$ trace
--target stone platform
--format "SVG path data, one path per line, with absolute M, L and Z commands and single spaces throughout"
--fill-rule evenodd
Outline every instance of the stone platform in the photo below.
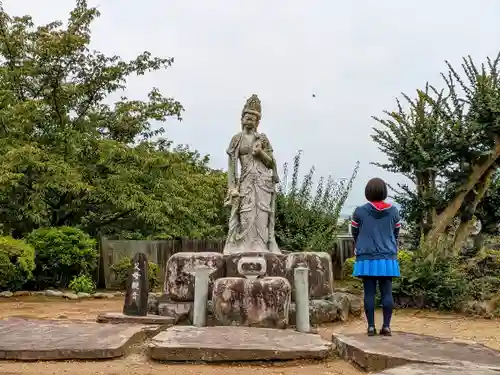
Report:
M 393 332 L 393 337 L 367 337 L 365 333 L 361 334 L 334 334 L 332 338 L 335 352 L 342 358 L 353 362 L 367 371 L 380 371 L 413 363 L 418 363 L 451 366 L 456 367 L 475 367 L 483 369 L 500 370 L 500 352 L 494 350 L 483 345 L 470 342 L 457 341 L 430 336 L 399 332 Z M 400 374 L 397 372 L 383 372 L 389 374 Z
M 155 325 L 168 326 L 172 326 L 175 322 L 175 318 L 166 316 L 162 316 L 149 314 L 145 316 L 134 316 L 126 315 L 122 313 L 105 313 L 98 315 L 96 320 L 98 323 L 102 323 L 123 324 L 121 323 L 130 324 Z
M 154 337 L 149 345 L 149 355 L 152 359 L 164 361 L 199 361 L 208 362 L 231 361 L 270 360 L 287 360 L 308 358 L 313 359 L 319 359 L 327 357 L 331 350 L 331 344 L 315 334 L 300 333 L 292 330 L 285 330 L 231 326 L 202 327 L 182 326 L 174 326 L 160 333 Z
M 94 323 L 23 319 L 19 318 L 11 318 L 0 321 L 0 359 L 33 361 L 38 360 L 60 360 L 81 359 L 90 360 L 112 358 L 124 355 L 132 345 L 142 341 L 150 334 L 159 332 L 160 326 L 153 326 L 117 324 L 106 325 Z
M 489 369 L 482 367 L 456 367 L 435 365 L 419 364 L 414 364 L 410 365 L 406 365 L 376 373 L 375 375 L 498 375 L 499 373 L 495 370 Z

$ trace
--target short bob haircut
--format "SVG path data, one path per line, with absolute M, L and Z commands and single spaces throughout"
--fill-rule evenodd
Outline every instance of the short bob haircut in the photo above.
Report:
M 367 182 L 365 189 L 365 195 L 366 199 L 370 202 L 375 202 L 384 201 L 388 195 L 388 191 L 386 183 L 382 179 L 378 178 L 372 178 Z

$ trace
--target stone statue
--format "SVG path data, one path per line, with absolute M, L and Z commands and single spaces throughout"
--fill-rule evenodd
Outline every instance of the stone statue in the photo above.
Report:
M 266 252 L 281 253 L 276 243 L 274 230 L 275 220 L 276 191 L 275 186 L 279 181 L 276 164 L 270 142 L 265 134 L 256 132 L 261 118 L 261 101 L 254 93 L 247 101 L 243 109 L 241 117 L 242 131 L 233 136 L 227 151 L 229 157 L 228 176 L 228 191 L 225 204 L 231 207 L 228 234 L 223 254 L 230 254 L 240 252 Z

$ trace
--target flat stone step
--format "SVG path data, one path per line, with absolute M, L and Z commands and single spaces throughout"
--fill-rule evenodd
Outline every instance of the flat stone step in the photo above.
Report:
M 469 366 L 481 367 L 494 370 L 500 370 L 500 352 L 477 343 L 459 341 L 431 336 L 400 332 L 393 332 L 393 337 L 368 337 L 365 333 L 347 334 L 334 334 L 332 338 L 335 352 L 342 358 L 355 363 L 366 371 L 379 371 L 412 363 L 421 363 L 452 366 L 456 367 Z
M 172 326 L 175 322 L 175 318 L 167 316 L 152 315 L 140 316 L 135 316 L 127 315 L 120 313 L 111 312 L 98 315 L 96 321 L 99 323 L 126 324 L 158 325 L 165 326 Z
M 499 375 L 498 371 L 482 367 L 457 367 L 433 365 L 421 364 L 412 364 L 398 367 L 382 371 L 373 375 Z
M 198 327 L 188 326 L 174 326 L 160 333 L 154 337 L 149 345 L 149 355 L 152 359 L 164 361 L 201 361 L 206 362 L 231 361 L 268 360 L 315 359 L 327 358 L 331 351 L 331 343 L 324 340 L 318 335 L 314 334 L 301 333 L 291 330 L 287 330 L 232 326 Z
M 24 360 L 28 361 L 41 360 L 75 360 L 80 359 L 93 360 L 119 357 L 125 354 L 132 345 L 145 340 L 148 334 L 159 332 L 160 326 L 153 326 L 118 324 L 111 324 L 107 325 L 94 323 L 9 318 L 4 320 L 0 320 L 0 359 L 11 360 Z

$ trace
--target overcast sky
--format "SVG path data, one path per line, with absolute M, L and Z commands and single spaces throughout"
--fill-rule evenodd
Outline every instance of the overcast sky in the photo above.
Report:
M 403 180 L 368 163 L 384 159 L 370 138 L 375 123 L 370 116 L 380 116 L 384 109 L 394 109 L 394 98 L 402 92 L 412 94 L 428 81 L 439 86 L 445 58 L 458 66 L 462 56 L 470 54 L 478 61 L 496 54 L 500 48 L 500 0 L 467 1 L 463 0 L 361 0 L 355 1 L 301 0 L 89 0 L 89 5 L 98 6 L 103 16 L 93 26 L 93 48 L 130 59 L 145 49 L 157 55 L 175 57 L 175 65 L 167 71 L 130 80 L 126 94 L 131 98 L 142 99 L 151 87 L 156 86 L 166 95 L 176 97 L 185 107 L 184 121 L 166 123 L 167 135 L 177 143 L 186 143 L 210 156 L 214 167 L 226 168 L 225 150 L 232 135 L 240 129 L 240 113 L 247 97 L 256 92 L 262 100 L 263 116 L 259 130 L 269 135 L 279 164 L 292 159 L 298 149 L 304 150 L 303 173 L 313 164 L 317 167 L 317 176 L 330 174 L 337 178 L 349 176 L 357 159 L 362 164 L 347 207 L 364 202 L 364 185 L 369 178 L 379 176 L 392 183 Z M 44 23 L 57 19 L 65 20 L 75 2 L 68 0 L 4 0 L 5 10 L 16 15 L 31 14 L 37 22 Z

